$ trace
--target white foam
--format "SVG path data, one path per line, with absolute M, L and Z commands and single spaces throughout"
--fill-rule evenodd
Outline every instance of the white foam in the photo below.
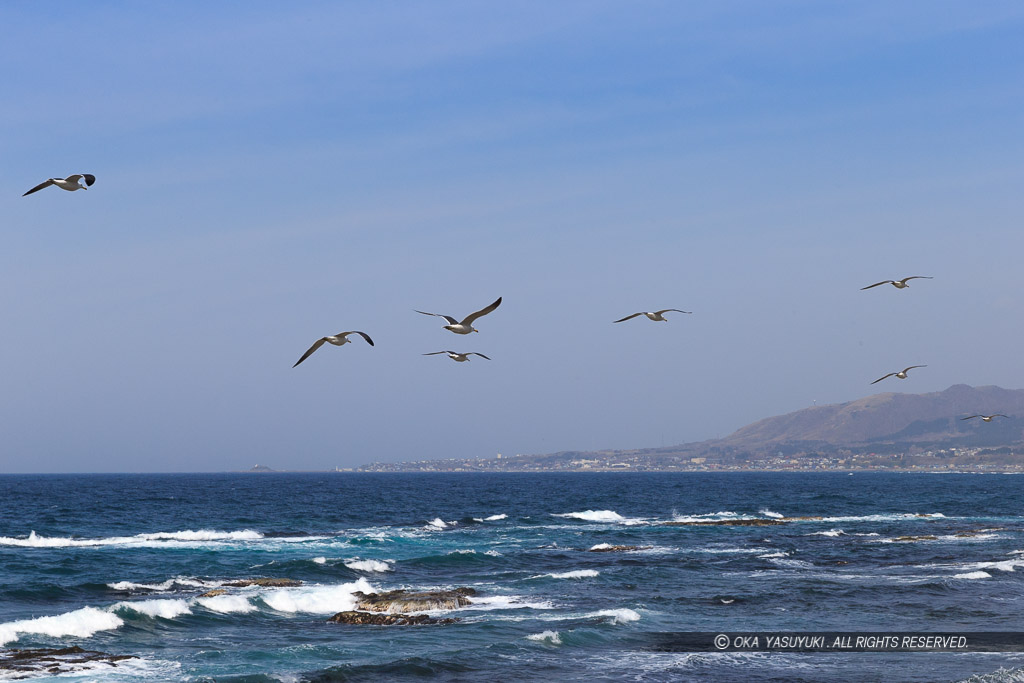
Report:
M 153 599 L 137 601 L 122 601 L 113 606 L 113 610 L 123 609 L 133 611 L 153 617 L 157 617 L 165 619 L 173 619 L 178 616 L 191 613 L 189 603 L 182 599 Z
M 501 557 L 502 555 L 501 553 L 497 551 L 492 549 L 492 550 L 485 551 L 484 555 L 495 557 Z
M 205 581 L 193 578 L 183 577 L 177 577 L 155 584 L 136 583 L 128 581 L 123 581 L 107 584 L 111 589 L 121 591 L 139 591 L 143 590 L 157 592 L 170 590 L 176 586 L 180 586 L 188 588 L 214 588 L 223 585 L 224 581 Z
M 445 529 L 455 523 L 449 523 L 444 521 L 439 517 L 432 520 L 427 523 L 427 527 L 433 529 Z
M 260 540 L 264 538 L 259 532 L 248 530 L 229 532 L 223 532 L 208 530 L 147 533 L 124 537 L 111 537 L 95 539 L 82 539 L 67 537 L 45 537 L 37 535 L 33 529 L 27 538 L 0 537 L 0 545 L 23 547 L 53 548 L 62 547 L 96 547 L 116 545 L 150 547 L 154 544 L 173 544 L 203 542 L 246 542 Z M 308 540 L 307 536 L 300 540 Z
M 447 555 L 472 555 L 477 554 L 475 549 L 457 549 L 448 552 Z
M 497 521 L 503 520 L 507 518 L 507 514 L 497 514 L 482 518 L 472 518 L 477 522 L 484 523 L 482 522 Z
M 846 516 L 824 517 L 817 521 L 830 522 L 849 522 L 872 521 L 902 521 L 918 519 L 936 519 L 945 518 L 945 514 L 939 513 L 891 513 L 889 514 L 877 514 L 858 516 Z
M 841 529 L 832 529 L 828 531 L 818 532 L 814 532 L 806 535 L 814 536 L 815 535 L 819 535 L 829 537 L 837 537 L 846 533 Z
M 600 510 L 596 511 L 587 509 L 586 511 L 557 514 L 553 514 L 553 516 L 567 518 L 580 519 L 578 520 L 597 522 L 623 522 L 627 520 L 614 511 L 608 510 Z
M 672 522 L 690 522 L 721 521 L 730 520 L 728 521 L 757 519 L 748 515 L 742 515 L 738 513 L 730 511 L 718 511 L 720 512 L 692 515 L 683 515 L 673 512 Z
M 540 633 L 528 635 L 526 639 L 553 645 L 561 645 L 562 643 L 559 632 L 557 631 L 548 630 Z
M 766 554 L 758 555 L 758 558 L 762 559 L 783 558 L 787 557 L 789 553 L 783 552 L 775 552 Z
M 545 601 L 530 601 L 520 596 L 510 595 L 499 596 L 473 597 L 469 598 L 471 604 L 460 609 L 479 611 L 514 609 L 534 609 L 541 610 L 556 609 L 552 603 Z
M 766 508 L 762 508 L 758 513 L 767 517 L 775 519 L 779 519 L 785 516 L 779 513 L 774 512 Z
M 590 550 L 598 550 L 609 549 L 613 547 L 610 543 L 601 543 L 591 547 Z
M 593 613 L 585 615 L 588 619 L 596 617 L 610 619 L 613 624 L 619 625 L 640 620 L 642 616 L 637 612 L 628 608 L 610 610 L 603 610 Z
M 206 598 L 202 597 L 197 599 L 197 603 L 209 610 L 220 613 L 248 613 L 256 610 L 258 608 L 249 601 L 247 597 L 236 595 L 220 595 Z
M 953 578 L 960 579 L 980 579 L 991 578 L 990 574 L 984 571 L 973 571 L 975 572 L 970 572 L 959 574 L 954 575 Z
M 800 560 L 777 558 L 773 557 L 768 560 L 778 566 L 791 568 L 806 569 L 814 568 L 814 565 L 808 562 Z
M 322 556 L 318 557 L 311 558 L 313 562 L 319 564 L 324 564 L 327 562 L 327 558 Z
M 125 622 L 115 614 L 92 607 L 86 607 L 68 613 L 0 624 L 0 647 L 16 640 L 23 635 L 42 635 L 54 637 L 72 636 L 86 638 L 100 631 L 117 629 Z
M 352 594 L 357 591 L 365 593 L 375 593 L 376 591 L 365 579 L 361 578 L 354 582 L 334 585 L 316 585 L 278 589 L 260 595 L 263 602 L 273 609 L 281 612 L 294 613 L 333 614 L 337 612 L 355 610 L 356 600 Z
M 356 571 L 371 572 L 382 572 L 393 571 L 393 568 L 389 561 L 381 561 L 369 559 L 367 560 L 361 560 L 355 558 L 344 563 L 346 567 Z
M 561 573 L 555 573 L 543 575 L 541 576 L 559 579 L 568 579 L 591 578 L 599 575 L 599 571 L 588 569 L 578 570 Z

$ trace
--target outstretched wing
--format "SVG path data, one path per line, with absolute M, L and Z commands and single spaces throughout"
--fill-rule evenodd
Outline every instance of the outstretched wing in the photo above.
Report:
M 48 180 L 38 185 L 31 189 L 27 192 L 22 195 L 24 196 L 29 195 L 54 184 L 53 178 Z
M 895 282 L 892 280 L 886 280 L 861 288 L 861 291 L 882 285 L 887 284 L 892 284 Z
M 618 323 L 634 318 L 638 316 L 643 315 L 643 312 L 639 312 L 625 317 L 619 320 L 613 321 L 614 323 Z
M 489 360 L 491 360 L 491 359 L 483 354 L 476 352 L 470 352 L 470 353 L 466 355 L 476 355 L 482 358 Z
M 991 417 L 989 418 L 1000 417 L 1009 418 L 1009 416 L 1002 414 L 995 414 L 988 417 Z
M 905 283 L 904 284 L 908 281 L 912 279 L 934 279 L 933 277 L 929 276 L 912 276 L 904 278 L 899 282 Z
M 500 297 L 490 305 L 482 309 L 471 314 L 464 319 L 461 324 L 464 325 L 471 325 L 477 319 L 495 310 L 502 302 L 502 297 Z
M 450 354 L 455 353 L 451 351 L 440 351 L 438 352 L 434 352 L 422 354 L 423 355 L 427 356 L 431 355 Z
M 350 331 L 338 333 L 335 337 L 344 337 L 351 334 L 357 334 L 364 338 L 364 339 L 369 345 L 374 346 L 374 343 L 370 337 L 366 333 L 356 330 L 354 331 Z
M 973 415 L 966 417 L 960 419 L 962 420 L 967 420 L 972 419 L 977 417 L 981 417 L 982 416 L 975 414 L 977 415 Z
M 425 312 L 414 309 L 414 311 L 422 314 L 444 318 L 449 324 L 454 325 L 458 324 L 458 321 L 454 318 L 450 316 Z
M 911 369 L 925 367 L 927 367 L 927 365 L 917 365 L 913 366 L 910 366 L 906 368 L 901 372 L 906 373 Z
M 658 315 L 662 315 L 667 312 L 673 311 L 683 313 L 690 314 L 693 312 L 683 311 L 679 309 L 663 309 L 655 312 Z
M 94 175 L 90 174 L 81 174 L 85 181 L 87 186 L 91 186 L 95 183 L 96 179 Z
M 325 338 L 321 338 L 312 345 L 293 366 L 293 368 L 298 366 L 300 364 L 324 344 L 328 340 Z
M 883 380 L 891 376 L 893 376 L 898 373 L 890 373 L 886 375 L 870 383 L 870 384 L 874 384 Z

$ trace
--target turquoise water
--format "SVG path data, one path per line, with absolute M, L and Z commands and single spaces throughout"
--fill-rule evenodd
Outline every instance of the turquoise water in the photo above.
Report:
M 732 473 L 625 474 L 329 474 L 115 475 L 0 476 L 0 650 L 77 646 L 135 658 L 62 674 L 59 680 L 117 681 L 596 680 L 850 681 L 1023 680 L 1024 653 L 813 654 L 657 652 L 652 647 L 656 632 L 802 630 L 1024 631 L 1024 521 L 1018 476 L 993 475 Z M 345 626 L 327 622 L 328 616 L 353 607 L 353 591 L 443 588 L 470 586 L 479 592 L 467 608 L 438 614 L 460 619 L 453 624 L 407 627 Z M 820 517 L 771 527 L 662 526 L 670 521 L 783 517 Z M 233 588 L 211 599 L 200 595 L 230 580 L 278 576 L 304 582 L 295 588 Z M 634 552 L 588 552 L 601 544 L 643 546 Z

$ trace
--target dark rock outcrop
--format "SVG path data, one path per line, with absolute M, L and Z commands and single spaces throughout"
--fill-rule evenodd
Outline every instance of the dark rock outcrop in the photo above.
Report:
M 356 611 L 344 611 L 336 614 L 328 619 L 328 622 L 358 625 L 397 625 L 401 626 L 410 625 L 441 624 L 455 623 L 459 620 L 455 618 L 436 618 L 425 615 L 412 615 L 397 613 L 387 613 Z
M 118 662 L 135 658 L 128 655 L 114 655 L 97 651 L 91 651 L 75 646 L 67 648 L 14 649 L 0 652 L 0 672 L 10 672 L 27 674 L 44 673 L 54 675 L 73 672 L 82 668 L 84 664 L 104 663 L 116 668 Z
M 788 522 L 778 519 L 737 519 L 733 520 L 713 520 L 691 521 L 675 521 L 662 523 L 662 525 L 669 526 L 752 526 L 756 527 L 765 526 L 772 526 L 785 524 Z
M 223 584 L 228 587 L 246 587 L 250 586 L 271 587 L 292 587 L 301 586 L 302 582 L 298 580 L 283 578 L 257 578 L 253 579 L 243 579 Z
M 394 590 L 381 593 L 366 594 L 361 592 L 352 593 L 357 601 L 357 609 L 373 612 L 388 612 L 397 613 L 413 611 L 440 610 L 447 610 L 456 609 L 470 604 L 469 596 L 475 595 L 476 591 L 471 588 L 457 588 L 452 590 L 446 590 L 414 592 L 403 589 Z

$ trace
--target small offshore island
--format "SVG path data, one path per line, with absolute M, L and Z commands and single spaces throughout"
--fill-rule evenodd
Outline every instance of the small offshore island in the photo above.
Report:
M 368 464 L 349 471 L 370 472 L 528 472 L 629 471 L 821 471 L 1024 472 L 1024 390 L 954 385 L 944 391 L 926 394 L 883 393 L 842 404 L 817 406 L 755 422 L 722 439 L 657 448 L 595 451 L 568 451 L 551 454 L 503 456 Z M 962 418 L 979 413 L 1008 415 L 989 422 Z

